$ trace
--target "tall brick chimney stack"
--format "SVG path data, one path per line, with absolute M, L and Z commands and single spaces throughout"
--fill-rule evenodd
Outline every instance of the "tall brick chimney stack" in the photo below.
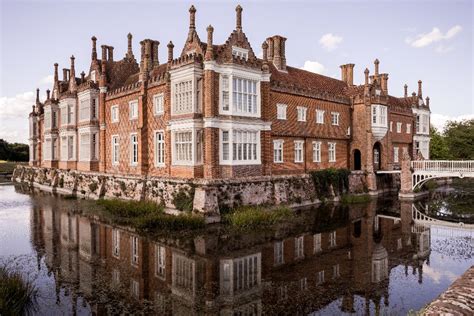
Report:
M 212 60 L 213 58 L 213 35 L 214 27 L 213 29 L 212 25 L 209 25 L 206 30 L 207 30 L 207 46 L 205 56 L 205 60 Z
M 134 60 L 135 59 L 132 48 L 132 39 L 133 37 L 131 33 L 129 33 L 127 34 L 128 44 L 127 52 L 126 54 L 126 58 L 130 60 Z
M 156 40 L 154 41 L 152 41 L 152 66 L 155 67 L 159 66 L 158 49 L 160 42 Z
M 368 86 L 369 82 L 369 70 L 367 67 L 364 72 L 365 76 L 365 86 Z
M 341 80 L 345 82 L 347 85 L 352 86 L 353 84 L 353 71 L 355 64 L 346 64 L 340 66 L 341 70 Z
M 65 68 L 63 68 L 63 80 L 61 81 L 68 82 L 69 80 L 68 75 L 69 69 Z
M 379 63 L 380 63 L 378 59 L 375 59 L 374 63 L 375 67 L 375 71 L 374 73 L 375 79 L 378 79 L 379 73 Z
M 422 98 L 422 82 L 420 79 L 418 82 L 418 97 L 421 98 Z
M 107 46 L 105 45 L 101 45 L 102 53 L 101 60 L 103 61 L 107 61 Z
M 406 83 L 404 86 L 404 97 L 407 98 L 408 96 L 408 86 Z
M 81 83 L 84 83 L 85 81 L 85 73 L 83 70 L 80 75 L 81 75 Z
M 340 66 L 341 70 L 341 80 L 347 83 L 347 64 L 346 66 L 345 64 Z
M 282 71 L 286 71 L 286 65 L 285 44 L 286 38 L 283 37 L 279 35 L 276 35 L 266 40 L 269 42 L 269 47 L 270 47 L 268 51 L 272 56 L 271 60 L 272 60 L 274 65 L 278 70 Z
M 268 55 L 268 57 L 267 55 L 269 61 L 273 61 L 274 51 L 274 41 L 271 37 L 267 39 L 268 45 L 268 50 L 267 48 Z
M 148 39 L 146 40 L 145 41 L 145 52 L 144 67 L 146 71 L 150 71 L 151 70 L 153 65 L 151 60 L 152 52 L 152 41 Z
M 189 11 L 190 15 L 189 30 L 188 37 L 188 41 L 191 41 L 193 37 L 193 35 L 195 31 L 195 17 L 196 9 L 193 4 L 190 8 Z
M 388 94 L 388 74 L 386 73 L 384 73 L 380 75 L 381 79 L 381 89 L 386 93 L 384 94 Z
M 40 90 L 38 87 L 36 90 L 36 104 L 39 104 L 40 103 L 39 94 Z
M 168 63 L 170 63 L 173 59 L 173 53 L 174 45 L 171 40 L 167 45 L 168 51 Z
M 113 53 L 114 47 L 112 46 L 107 46 L 108 54 L 108 59 L 109 61 L 113 61 L 114 60 L 113 57 Z
M 71 65 L 69 79 L 69 89 L 71 92 L 75 92 L 77 90 L 75 74 L 75 66 L 74 64 L 75 58 L 73 55 L 70 57 L 71 61 Z
M 94 36 L 93 35 L 91 39 L 92 41 L 92 52 L 91 57 L 93 61 L 97 60 L 97 55 L 96 44 L 97 38 Z
M 47 100 L 50 100 L 50 90 L 48 89 L 46 90 Z
M 267 41 L 262 42 L 263 62 L 262 70 L 265 72 L 267 72 L 269 70 L 268 65 L 268 45 Z
M 242 32 L 242 14 L 243 8 L 239 5 L 238 4 L 235 10 L 236 10 L 236 31 L 238 32 Z
M 59 81 L 58 76 L 58 63 L 55 63 L 54 66 L 54 84 L 55 84 Z

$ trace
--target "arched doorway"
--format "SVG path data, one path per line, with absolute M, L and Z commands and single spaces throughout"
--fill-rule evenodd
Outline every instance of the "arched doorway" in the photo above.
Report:
M 381 146 L 379 142 L 377 142 L 374 144 L 373 151 L 373 163 L 374 171 L 380 170 L 381 166 Z
M 360 150 L 356 149 L 354 151 L 354 170 L 361 170 L 361 154 Z

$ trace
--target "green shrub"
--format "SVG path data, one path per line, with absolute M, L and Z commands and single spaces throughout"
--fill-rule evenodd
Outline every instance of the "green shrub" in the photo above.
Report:
M 349 204 L 366 203 L 371 201 L 371 199 L 370 195 L 366 194 L 360 195 L 354 195 L 346 194 L 341 197 L 341 202 L 344 204 Z
M 195 191 L 194 188 L 189 189 L 191 190 L 181 189 L 176 193 L 173 194 L 173 201 L 172 201 L 175 206 L 179 211 L 190 212 L 193 210 L 194 195 Z
M 36 304 L 37 290 L 32 281 L 23 279 L 20 273 L 12 270 L 4 266 L 0 267 L 0 315 L 17 315 L 32 314 L 36 308 Z
M 177 231 L 186 230 L 199 229 L 205 227 L 205 220 L 203 216 L 196 215 L 189 213 L 185 213 L 177 215 L 170 215 L 162 213 L 155 213 L 133 219 L 131 224 L 138 229 L 147 232 L 159 230 Z
M 282 206 L 272 209 L 265 208 L 260 206 L 241 206 L 233 210 L 229 213 L 224 216 L 224 221 L 234 227 L 250 229 L 255 228 L 263 227 L 272 225 L 276 223 L 284 221 L 293 217 L 294 216 L 294 212 L 288 208 Z
M 93 182 L 89 184 L 89 189 L 91 192 L 95 192 L 98 187 L 98 184 L 95 182 Z
M 163 212 L 163 206 L 150 201 L 144 201 L 124 200 L 113 199 L 109 200 L 100 200 L 96 201 L 98 205 L 102 207 L 106 212 L 115 217 L 122 218 L 130 218 L 134 217 L 145 216 L 149 214 L 155 214 Z
M 335 195 L 341 195 L 349 190 L 349 178 L 350 170 L 346 169 L 340 169 L 330 168 L 326 169 L 310 172 L 311 177 L 312 177 L 316 192 L 319 197 L 330 197 L 330 188 L 332 185 Z

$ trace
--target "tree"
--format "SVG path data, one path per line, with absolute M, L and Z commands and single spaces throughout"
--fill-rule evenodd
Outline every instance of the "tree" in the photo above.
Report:
M 0 139 L 0 160 L 15 161 L 28 161 L 29 159 L 29 146 L 25 144 L 17 143 L 15 143 L 11 144 L 6 141 L 2 139 Z
M 435 127 L 431 126 L 430 129 L 430 138 L 431 136 L 430 145 L 430 159 L 437 160 L 448 160 L 452 158 L 450 154 L 446 139 L 443 135 L 441 135 Z
M 456 121 L 451 121 L 447 122 L 444 133 L 445 140 L 449 150 L 449 152 L 453 159 L 457 159 L 474 160 L 474 119 L 470 119 L 472 120 Z

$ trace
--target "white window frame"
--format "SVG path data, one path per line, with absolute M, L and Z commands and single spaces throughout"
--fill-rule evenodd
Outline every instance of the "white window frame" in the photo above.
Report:
M 284 161 L 284 140 L 279 139 L 277 140 L 273 140 L 273 159 L 274 163 L 283 163 Z
M 153 103 L 154 115 L 156 116 L 163 115 L 164 113 L 164 94 L 162 93 L 158 93 L 160 94 L 155 94 L 153 97 Z
M 130 165 L 132 166 L 136 166 L 138 165 L 139 155 L 139 145 L 138 134 L 136 133 L 131 133 L 129 138 L 130 142 L 130 148 L 129 146 L 130 156 Z
M 232 55 L 238 57 L 242 58 L 240 59 L 248 60 L 248 56 L 249 50 L 247 49 L 235 46 L 232 46 Z
M 277 106 L 277 119 L 280 120 L 286 120 L 287 118 L 287 106 L 288 105 L 279 103 L 275 106 Z
M 384 127 L 386 128 L 388 124 L 387 119 L 387 106 L 378 104 L 372 104 L 371 107 L 371 125 L 374 127 Z
M 138 115 L 139 109 L 138 110 L 139 104 L 138 100 L 133 100 L 128 102 L 129 108 L 129 120 L 136 120 L 138 119 Z
M 322 242 L 321 233 L 318 233 L 313 235 L 313 250 L 314 254 L 322 252 Z
M 295 259 L 300 259 L 304 258 L 304 236 L 297 236 L 299 237 L 295 237 Z
M 328 142 L 328 161 L 331 162 L 336 162 L 337 159 L 336 148 L 337 143 L 333 142 Z
M 338 126 L 339 125 L 340 113 L 338 112 L 331 112 L 331 124 L 335 126 Z
M 316 123 L 319 124 L 324 124 L 324 117 L 325 111 L 323 110 L 316 110 Z
M 317 279 L 317 283 L 315 284 L 319 285 L 323 284 L 325 281 L 325 270 L 322 270 L 318 272 Z
M 396 131 L 397 133 L 401 133 L 402 127 L 402 122 L 397 122 Z
M 139 238 L 136 236 L 131 236 L 130 239 L 131 245 L 130 250 L 131 248 L 131 262 L 132 266 L 138 266 L 139 262 Z
M 119 106 L 117 105 L 112 105 L 111 108 L 111 121 L 112 123 L 116 123 L 119 122 Z
M 165 151 L 166 146 L 165 141 L 165 135 L 164 130 L 158 130 L 154 132 L 154 158 L 155 167 L 164 167 L 165 165 Z
M 329 233 L 329 247 L 332 248 L 336 247 L 337 245 L 337 232 L 334 230 Z
M 220 129 L 219 143 L 220 157 L 220 164 L 225 165 L 257 165 L 261 164 L 261 135 L 259 130 L 235 127 L 227 129 Z M 229 141 L 229 159 L 224 161 L 223 144 L 223 133 L 228 131 Z M 253 159 L 238 159 L 239 144 L 242 144 L 241 151 L 242 158 L 244 155 L 244 147 L 247 153 Z M 244 139 L 244 134 L 247 140 L 245 143 Z M 249 144 L 252 150 L 249 152 L 249 147 Z M 235 155 L 237 159 L 233 159 Z M 242 140 L 239 142 L 239 138 Z
M 120 140 L 119 135 L 112 135 L 111 137 L 112 161 L 112 165 L 117 166 L 115 165 L 119 165 L 120 155 Z M 114 141 L 116 140 L 117 142 Z
M 303 163 L 304 161 L 304 141 L 302 140 L 296 140 L 298 141 L 294 141 L 294 162 L 297 163 Z
M 120 258 L 120 232 L 118 229 L 114 228 L 112 230 L 112 256 L 118 258 Z
M 406 132 L 407 134 L 411 134 L 411 124 L 408 124 L 407 122 L 406 127 Z
M 334 266 L 333 264 L 333 279 L 339 278 L 340 276 L 340 266 L 339 264 L 335 264 Z
M 92 134 L 88 131 L 83 133 L 79 133 L 79 161 L 90 161 L 91 159 L 91 145 L 92 147 L 91 140 Z
M 276 241 L 274 244 L 274 266 L 276 266 L 284 264 L 284 242 L 282 241 Z
M 307 120 L 307 107 L 301 106 L 297 106 L 297 121 L 300 122 L 306 122 Z
M 314 141 L 312 142 L 313 150 L 313 162 L 320 163 L 321 161 L 322 143 L 321 141 Z
M 393 132 L 393 121 L 390 121 L 390 132 Z
M 161 279 L 165 280 L 166 278 L 166 248 L 162 245 L 155 244 L 155 276 Z
M 399 147 L 397 146 L 395 146 L 393 147 L 394 151 L 394 155 L 393 162 L 395 163 L 399 163 Z

